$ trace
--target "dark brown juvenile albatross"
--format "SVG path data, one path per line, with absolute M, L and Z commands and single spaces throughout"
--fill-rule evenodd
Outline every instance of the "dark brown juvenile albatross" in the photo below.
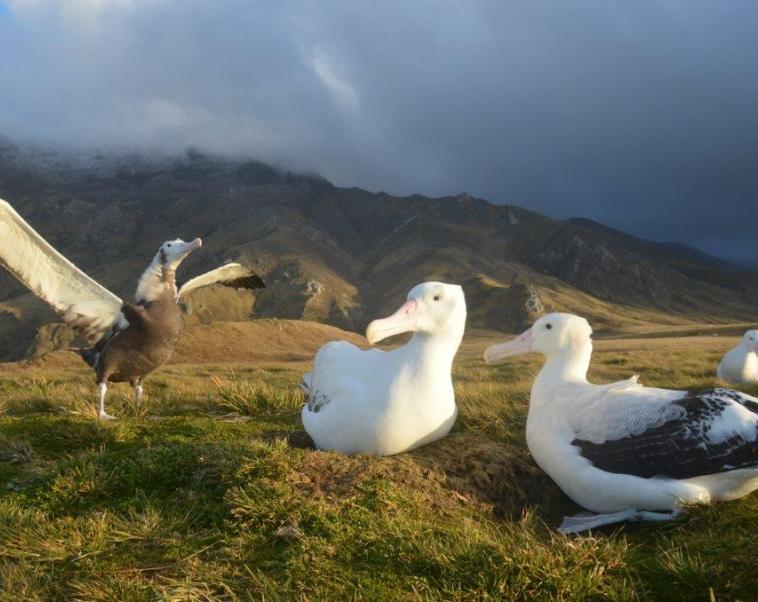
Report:
M 57 314 L 91 346 L 80 353 L 95 370 L 99 392 L 99 419 L 111 419 L 104 407 L 108 381 L 130 383 L 134 389 L 136 402 L 139 407 L 142 394 L 141 379 L 170 359 L 184 325 L 178 301 L 191 290 L 216 283 L 239 288 L 264 288 L 261 278 L 248 268 L 236 263 L 227 264 L 190 280 L 177 290 L 174 276 L 177 268 L 189 253 L 203 245 L 199 237 L 188 243 L 178 239 L 164 242 L 138 282 L 134 304 L 126 303 L 86 275 L 51 246 L 4 201 L 0 200 L 0 263 L 34 294 L 50 304 Z

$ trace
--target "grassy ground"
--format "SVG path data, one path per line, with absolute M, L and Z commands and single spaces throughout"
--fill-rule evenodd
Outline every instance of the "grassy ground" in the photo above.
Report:
M 537 357 L 489 369 L 478 358 L 487 340 L 467 341 L 454 368 L 461 416 L 451 436 L 435 445 L 393 458 L 347 457 L 302 448 L 299 414 L 302 399 L 294 387 L 307 364 L 300 361 L 252 365 L 171 365 L 152 377 L 145 387 L 150 399 L 137 416 L 127 386 L 113 386 L 109 409 L 121 419 L 103 424 L 94 421 L 93 384 L 87 370 L 50 365 L 0 365 L 0 597 L 4 599 L 156 600 L 264 599 L 683 599 L 757 599 L 758 580 L 758 495 L 708 508 L 694 508 L 675 524 L 629 526 L 582 536 L 561 536 L 554 529 L 564 514 L 579 511 L 528 458 L 523 435 L 530 381 L 538 368 Z M 599 341 L 591 378 L 601 383 L 639 373 L 647 385 L 692 389 L 714 386 L 715 363 L 733 339 L 703 338 Z

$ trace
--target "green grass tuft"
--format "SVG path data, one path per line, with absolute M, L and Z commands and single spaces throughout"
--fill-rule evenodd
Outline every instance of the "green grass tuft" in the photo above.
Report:
M 231 377 L 225 378 L 213 377 L 212 380 L 218 389 L 218 399 L 216 406 L 221 409 L 248 416 L 255 416 L 283 412 L 289 412 L 301 408 L 306 400 L 300 390 L 292 387 L 284 388 L 275 387 L 265 382 L 253 381 L 242 379 L 233 374 Z

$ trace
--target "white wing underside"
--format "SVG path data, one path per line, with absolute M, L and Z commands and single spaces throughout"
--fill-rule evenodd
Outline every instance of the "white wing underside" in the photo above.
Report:
M 253 270 L 238 263 L 230 263 L 193 278 L 182 285 L 178 292 L 177 298 L 180 299 L 185 295 L 191 291 L 203 287 L 215 284 L 223 284 L 229 286 L 234 286 L 237 282 L 241 288 L 255 288 L 260 287 L 248 282 L 259 278 Z M 259 285 L 262 286 L 262 280 Z
M 48 303 L 65 322 L 76 330 L 78 334 L 90 344 L 94 345 L 118 322 L 123 328 L 128 324 L 121 313 L 122 300 L 85 274 L 53 248 L 25 221 L 16 212 L 7 202 L 0 200 L 0 263 L 34 294 Z

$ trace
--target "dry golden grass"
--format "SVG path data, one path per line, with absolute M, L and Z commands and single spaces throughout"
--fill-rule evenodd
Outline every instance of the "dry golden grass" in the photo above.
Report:
M 138 416 L 128 385 L 112 385 L 108 410 L 121 418 L 105 425 L 94 420 L 94 383 L 88 370 L 58 354 L 40 361 L 0 365 L 0 583 L 0 599 L 158 600 L 333 599 L 615 599 L 707 599 L 711 590 L 721 599 L 753 599 L 758 585 L 758 496 L 707 508 L 694 508 L 675 524 L 629 526 L 576 537 L 561 536 L 554 529 L 563 515 L 578 510 L 532 462 L 525 447 L 523 432 L 531 380 L 539 368 L 539 358 L 531 357 L 488 368 L 480 359 L 482 349 L 498 336 L 476 332 L 463 345 L 453 371 L 461 417 L 449 438 L 416 451 L 391 458 L 347 457 L 296 446 L 301 398 L 296 386 L 309 363 L 300 357 L 253 362 L 177 363 L 164 368 L 146 381 L 146 404 Z M 687 389 L 713 387 L 717 360 L 736 338 L 710 337 L 599 340 L 590 375 L 602 383 L 639 373 L 647 385 Z

